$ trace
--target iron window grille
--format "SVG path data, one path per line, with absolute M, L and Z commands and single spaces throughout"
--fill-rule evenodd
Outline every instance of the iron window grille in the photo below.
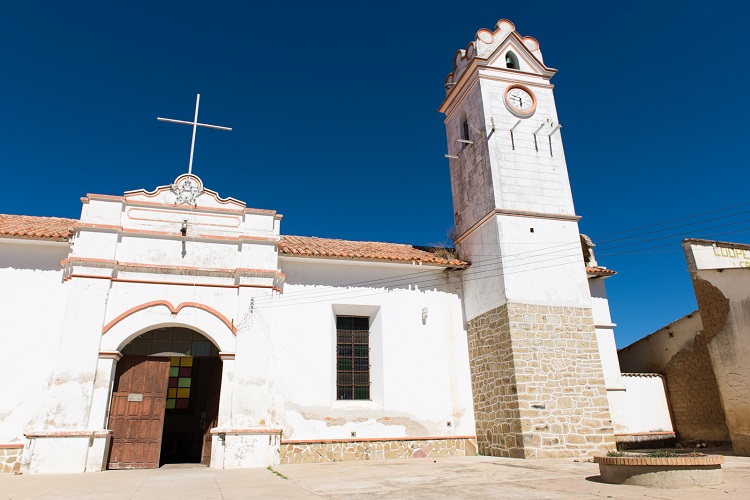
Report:
M 369 317 L 351 316 L 336 316 L 337 343 L 336 348 L 337 370 L 337 400 L 370 400 L 369 327 Z

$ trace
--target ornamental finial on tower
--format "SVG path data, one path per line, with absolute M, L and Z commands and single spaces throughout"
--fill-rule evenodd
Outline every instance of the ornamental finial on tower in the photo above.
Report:
M 449 93 L 459 80 L 474 59 L 486 64 L 500 48 L 509 45 L 509 39 L 515 41 L 518 48 L 528 53 L 529 59 L 533 59 L 541 68 L 548 69 L 544 65 L 538 41 L 532 37 L 523 37 L 516 32 L 514 24 L 510 20 L 502 19 L 497 23 L 495 30 L 481 29 L 476 33 L 473 41 L 469 43 L 466 49 L 458 50 L 454 58 L 454 70 L 447 77 L 445 83 L 446 93 Z M 504 68 L 517 70 L 523 69 L 518 62 L 518 55 L 514 54 L 512 59 L 506 62 L 503 57 Z

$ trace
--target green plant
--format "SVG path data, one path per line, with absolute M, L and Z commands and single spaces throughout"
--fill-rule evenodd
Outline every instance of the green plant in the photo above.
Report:
M 647 457 L 654 458 L 666 458 L 676 457 L 680 456 L 676 453 L 670 451 L 662 450 L 656 450 L 646 454 Z
M 276 471 L 271 467 L 273 466 L 268 466 L 267 469 L 272 473 L 286 480 L 288 477 Z
M 605 456 L 612 457 L 621 457 L 625 456 L 625 453 L 621 451 L 614 449 L 612 449 L 607 451 L 607 455 Z

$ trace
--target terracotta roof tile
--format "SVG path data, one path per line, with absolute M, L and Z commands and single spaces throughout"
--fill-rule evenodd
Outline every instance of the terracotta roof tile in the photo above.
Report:
M 74 227 L 78 221 L 74 219 L 17 215 L 12 215 L 0 214 L 0 236 L 19 237 L 60 241 L 65 241 L 74 233 Z
M 285 255 L 309 257 L 340 258 L 397 262 L 414 262 L 461 268 L 469 266 L 469 264 L 456 258 L 452 249 L 436 247 L 415 247 L 411 245 L 390 243 L 354 241 L 313 237 L 289 236 L 281 236 L 279 249 L 281 253 Z
M 603 267 L 590 267 L 586 267 L 587 274 L 596 276 L 600 277 L 604 277 L 611 276 L 617 274 L 617 272 Z

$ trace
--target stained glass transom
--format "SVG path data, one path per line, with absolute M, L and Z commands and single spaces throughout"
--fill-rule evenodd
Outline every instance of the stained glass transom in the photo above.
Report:
M 166 409 L 189 409 L 191 390 L 193 371 L 193 357 L 172 357 L 170 364 L 168 390 L 166 404 Z

